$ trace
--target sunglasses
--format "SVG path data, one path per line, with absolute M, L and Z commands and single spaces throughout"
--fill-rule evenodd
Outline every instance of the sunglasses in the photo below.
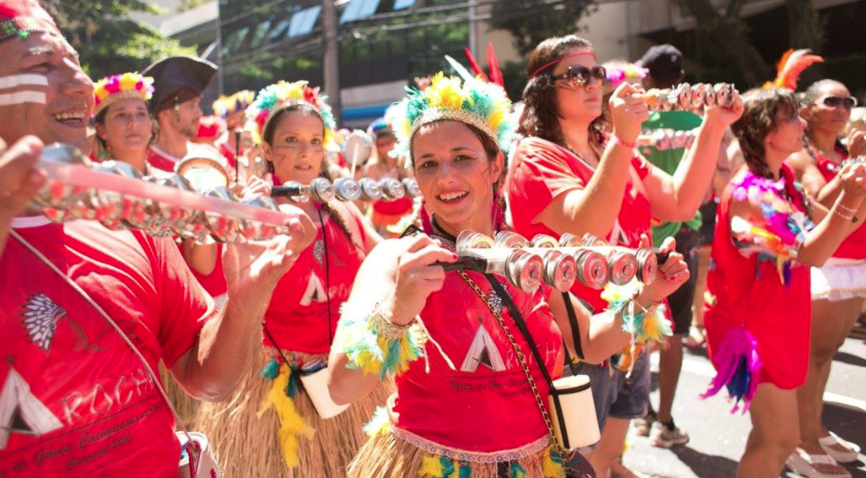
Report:
M 844 106 L 844 108 L 850 110 L 854 108 L 857 104 L 856 98 L 852 97 L 848 97 L 828 96 L 823 99 L 823 104 L 830 108 L 837 108 L 840 106 Z
M 569 66 L 567 71 L 559 75 L 551 75 L 552 80 L 565 80 L 573 86 L 584 86 L 589 84 L 593 78 L 597 80 L 601 83 L 606 79 L 607 74 L 606 69 L 602 66 L 595 66 L 591 68 L 580 66 Z

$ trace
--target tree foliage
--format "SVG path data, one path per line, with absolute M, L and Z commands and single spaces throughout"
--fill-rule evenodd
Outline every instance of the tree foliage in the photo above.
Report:
M 528 56 L 538 44 L 549 37 L 566 35 L 579 31 L 577 24 L 582 17 L 597 10 L 596 0 L 567 0 L 563 1 L 549 0 L 500 0 L 493 3 L 490 24 L 493 29 L 499 29 L 509 31 L 514 39 L 515 47 L 522 56 Z
M 730 0 L 723 12 L 716 8 L 716 4 L 708 0 L 675 0 L 675 4 L 696 18 L 698 26 L 698 31 L 707 45 L 714 45 L 711 53 L 719 59 L 730 75 L 730 80 L 742 85 L 756 86 L 773 77 L 773 71 L 769 64 L 761 55 L 750 40 L 748 26 L 740 17 L 740 8 L 744 0 Z
M 87 73 L 94 79 L 128 71 L 140 71 L 154 61 L 166 56 L 182 54 L 196 55 L 195 48 L 182 47 L 176 40 L 167 38 L 150 26 L 130 19 L 129 14 L 134 12 L 161 13 L 156 6 L 142 0 L 43 0 L 43 4 L 54 17 L 70 44 L 79 52 L 82 65 Z

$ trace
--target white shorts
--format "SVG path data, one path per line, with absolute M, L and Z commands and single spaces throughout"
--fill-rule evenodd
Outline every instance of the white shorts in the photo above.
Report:
M 866 260 L 861 260 L 834 258 L 830 258 L 822 268 L 811 268 L 811 300 L 822 300 L 839 301 L 858 297 L 866 299 Z

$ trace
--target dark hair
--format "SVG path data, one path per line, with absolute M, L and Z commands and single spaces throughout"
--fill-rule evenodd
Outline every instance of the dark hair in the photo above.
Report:
M 800 96 L 802 106 L 812 106 L 821 95 L 822 91 L 825 87 L 830 87 L 841 86 L 847 90 L 847 87 L 841 82 L 831 79 L 822 79 L 809 86 Z M 811 122 L 807 121 L 807 129 L 804 138 L 804 148 L 813 159 L 817 161 L 814 151 L 809 146 L 811 135 Z M 836 148 L 840 149 L 848 154 L 846 146 L 841 142 L 841 138 L 837 138 L 835 144 Z
M 562 59 L 569 51 L 577 49 L 593 49 L 589 41 L 575 35 L 547 38 L 537 46 L 531 55 L 527 64 L 527 74 L 529 78 L 523 94 L 524 110 L 517 133 L 524 136 L 535 136 L 552 142 L 565 147 L 565 140 L 559 122 L 561 116 L 556 100 L 554 83 L 550 74 L 558 60 Z M 590 137 L 591 144 L 596 148 L 600 145 L 596 143 L 599 136 L 596 126 L 591 126 Z M 534 75 L 537 71 L 546 65 L 550 65 L 541 71 Z
M 841 82 L 831 79 L 822 79 L 809 86 L 802 95 L 802 101 L 804 105 L 813 105 L 817 99 L 821 94 L 822 89 L 827 86 L 840 86 L 846 89 L 848 88 Z
M 107 159 L 108 151 L 108 146 L 107 142 L 95 133 L 94 136 L 96 140 L 98 149 L 95 153 L 96 156 L 100 156 L 103 151 Z M 108 105 L 99 112 L 93 119 L 94 124 L 105 125 L 105 122 L 107 114 L 112 105 Z M 151 120 L 152 126 L 151 138 L 149 140 L 149 144 L 153 142 L 157 136 L 158 132 L 158 123 L 147 108 L 146 109 L 147 113 Z
M 730 127 L 737 138 L 746 163 L 751 171 L 756 175 L 767 178 L 773 177 L 765 160 L 764 139 L 779 127 L 779 114 L 789 117 L 798 115 L 798 104 L 794 93 L 786 89 L 774 88 L 767 89 L 757 88 L 744 93 L 743 98 L 745 108 L 742 116 Z
M 284 118 L 291 113 L 298 112 L 316 117 L 322 122 L 323 136 L 325 128 L 324 121 L 321 115 L 315 108 L 308 104 L 304 103 L 292 103 L 279 107 L 272 112 L 265 125 L 262 136 L 262 140 L 269 145 L 273 146 L 273 139 L 278 125 L 281 124 Z M 346 235 L 350 241 L 354 243 L 354 239 L 343 219 L 338 212 L 333 210 L 328 203 L 321 203 L 322 211 L 329 214 L 336 222 L 340 228 Z M 333 183 L 335 179 L 331 172 L 331 165 L 325 153 L 324 155 L 320 170 L 320 176 Z

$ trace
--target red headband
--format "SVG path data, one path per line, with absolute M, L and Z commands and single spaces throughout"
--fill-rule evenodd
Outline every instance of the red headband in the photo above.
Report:
M 530 78 L 534 78 L 536 76 L 541 72 L 546 69 L 560 62 L 572 57 L 584 55 L 592 55 L 595 59 L 595 54 L 593 50 L 589 49 L 582 49 L 550 62 L 540 67 L 533 72 L 530 76 Z

